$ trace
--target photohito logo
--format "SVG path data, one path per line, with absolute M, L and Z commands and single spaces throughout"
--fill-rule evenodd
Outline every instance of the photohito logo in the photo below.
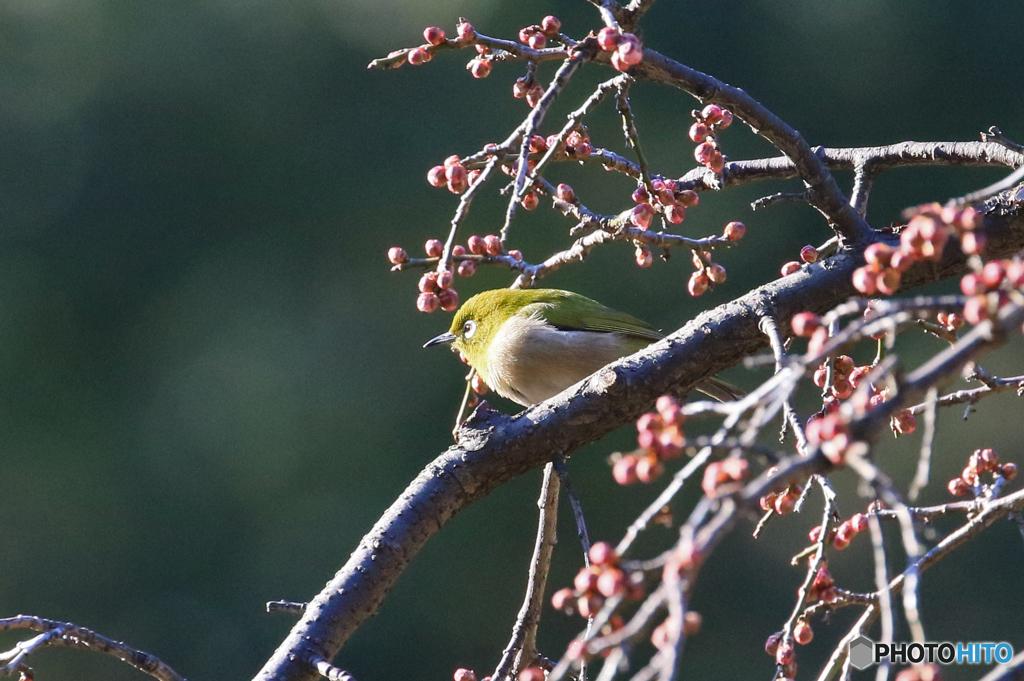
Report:
M 1005 642 L 978 642 L 968 643 L 936 642 L 914 643 L 877 643 L 866 637 L 860 636 L 849 643 L 848 652 L 851 665 L 858 670 L 862 670 L 887 658 L 891 664 L 939 663 L 944 665 L 957 664 L 1002 664 L 1007 662 L 1015 655 L 1012 646 Z

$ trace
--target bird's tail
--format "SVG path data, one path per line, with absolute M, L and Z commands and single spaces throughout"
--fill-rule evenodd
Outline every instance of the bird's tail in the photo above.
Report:
M 697 384 L 695 387 L 698 391 L 712 398 L 721 402 L 725 402 L 737 400 L 745 396 L 746 393 L 736 386 L 716 376 L 712 376 Z

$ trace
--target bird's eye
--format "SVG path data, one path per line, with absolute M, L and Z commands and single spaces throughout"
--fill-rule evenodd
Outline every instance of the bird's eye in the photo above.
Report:
M 463 337 L 466 339 L 470 339 L 474 334 L 477 328 L 477 323 L 473 320 L 467 320 L 463 326 Z

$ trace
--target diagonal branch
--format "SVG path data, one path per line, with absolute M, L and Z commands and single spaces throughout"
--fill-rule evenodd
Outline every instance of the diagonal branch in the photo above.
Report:
M 15 656 L 15 661 L 19 661 L 36 649 L 46 646 L 68 647 L 108 654 L 134 667 L 160 681 L 186 681 L 183 677 L 155 656 L 101 635 L 91 630 L 69 622 L 64 622 L 26 615 L 0 619 L 0 631 L 27 629 L 41 633 L 29 643 L 23 642 L 20 646 L 20 650 Z
M 650 49 L 645 49 L 643 61 L 632 69 L 633 76 L 672 85 L 704 101 L 719 104 L 727 108 L 792 160 L 796 170 L 808 188 L 812 204 L 827 217 L 836 233 L 848 243 L 861 243 L 871 238 L 871 228 L 850 204 L 824 162 L 797 131 L 742 90 L 680 63 Z

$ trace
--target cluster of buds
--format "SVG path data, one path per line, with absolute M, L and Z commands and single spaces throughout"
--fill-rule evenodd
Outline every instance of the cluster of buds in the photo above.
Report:
M 446 43 L 447 37 L 444 30 L 435 26 L 424 28 L 423 35 L 426 43 L 409 51 L 406 55 L 406 61 L 411 65 L 416 66 L 430 61 L 433 56 L 434 49 Z M 464 44 L 468 43 L 476 38 L 475 30 L 472 25 L 462 20 L 457 26 L 458 42 Z
M 664 472 L 662 461 L 679 457 L 683 450 L 684 435 L 682 426 L 684 419 L 679 403 L 671 396 L 662 396 L 657 400 L 656 407 L 657 411 L 643 414 L 637 421 L 639 449 L 632 453 L 623 455 L 614 462 L 612 474 L 617 483 L 624 485 L 639 482 L 651 482 Z
M 485 78 L 490 75 L 493 67 L 493 60 L 491 57 L 492 51 L 488 46 L 478 43 L 475 47 L 479 56 L 469 61 L 467 67 L 473 77 L 479 79 Z
M 837 600 L 839 596 L 834 584 L 834 580 L 829 571 L 827 565 L 823 564 L 819 569 L 814 578 L 807 592 L 806 601 L 810 603 L 821 601 L 829 603 Z
M 785 640 L 783 632 L 779 631 L 774 633 L 767 638 L 765 645 L 765 652 L 769 655 L 773 657 L 780 668 L 782 678 L 789 679 L 794 679 L 797 672 L 796 656 L 795 649 L 791 641 Z
M 457 155 L 451 155 L 440 165 L 432 167 L 427 174 L 428 183 L 435 187 L 447 187 L 453 194 L 460 194 L 466 191 L 473 182 L 478 178 L 482 171 L 478 169 L 469 172 Z
M 991 473 L 994 480 L 1001 479 L 1008 481 L 1014 479 L 1017 473 L 1017 465 L 1011 462 L 1001 464 L 997 453 L 989 448 L 974 450 L 967 464 L 959 477 L 950 480 L 947 487 L 952 496 L 965 496 L 969 494 L 977 494 L 982 483 L 982 474 Z
M 597 34 L 597 43 L 604 52 L 612 52 L 611 63 L 615 69 L 624 72 L 642 61 L 643 55 L 643 48 L 641 42 L 634 34 L 624 33 L 619 29 L 614 27 L 605 27 Z
M 899 288 L 901 274 L 915 262 L 928 260 L 937 262 L 941 259 L 943 250 L 951 236 L 958 236 L 963 252 L 969 255 L 981 255 L 985 245 L 984 235 L 976 229 L 981 223 L 981 216 L 974 208 L 951 205 L 943 207 L 936 203 L 918 207 L 915 214 L 900 232 L 900 244 L 897 249 L 881 243 L 872 244 L 865 252 L 866 265 L 854 271 L 853 282 L 856 289 L 866 295 L 882 294 L 891 295 Z
M 892 295 L 899 289 L 902 272 L 907 270 L 916 258 L 907 254 L 902 248 L 895 249 L 883 243 L 873 243 L 864 252 L 866 264 L 854 271 L 852 280 L 855 288 L 862 293 L 869 296 L 878 293 L 886 295 Z
M 429 313 L 437 310 L 454 311 L 459 305 L 459 296 L 454 287 L 455 275 L 466 277 L 474 275 L 478 267 L 478 260 L 467 257 L 467 253 L 476 256 L 498 256 L 504 254 L 504 247 L 499 237 L 493 234 L 483 237 L 472 235 L 465 246 L 457 244 L 452 247 L 452 259 L 459 263 L 453 273 L 444 263 L 439 263 L 437 270 L 425 273 L 420 279 L 418 284 L 419 294 L 416 305 L 420 311 Z M 427 258 L 440 258 L 443 254 L 444 246 L 439 239 L 428 239 L 423 246 Z M 408 253 L 403 248 L 395 246 L 388 250 L 388 259 L 394 265 L 401 265 L 409 261 Z M 518 261 L 522 260 L 521 252 L 514 250 L 508 252 L 508 256 Z
M 688 281 L 687 289 L 691 296 L 697 297 L 706 292 L 712 284 L 720 284 L 726 282 L 727 274 L 725 267 L 712 261 L 712 254 L 708 251 L 693 249 L 692 262 L 695 268 Z M 728 232 L 728 225 L 726 231 Z
M 950 205 L 944 207 L 936 202 L 918 207 L 906 227 L 900 232 L 901 242 L 901 251 L 914 260 L 940 260 L 944 247 L 950 236 L 956 236 L 960 241 L 963 252 L 969 255 L 980 255 L 985 249 L 985 236 L 976 229 L 982 224 L 982 217 L 974 208 Z
M 977 324 L 989 318 L 1001 307 L 1009 302 L 1008 290 L 1024 288 L 1024 264 L 1018 259 L 1012 260 L 991 260 L 976 270 L 965 275 L 961 280 L 961 291 L 970 298 L 964 303 L 963 318 L 972 324 Z
M 639 600 L 643 598 L 643 572 L 638 572 L 627 574 L 622 570 L 615 549 L 608 542 L 599 542 L 592 546 L 589 553 L 591 565 L 580 570 L 574 580 L 574 588 L 566 587 L 556 592 L 552 597 L 552 605 L 556 609 L 571 615 L 574 611 L 586 618 L 590 618 L 597 614 L 606 599 L 620 594 L 631 600 Z
M 759 504 L 763 511 L 773 511 L 780 515 L 787 515 L 793 511 L 797 502 L 803 493 L 803 487 L 798 484 L 792 484 L 780 492 L 769 493 L 763 496 L 759 500 Z M 769 476 L 773 475 L 777 472 L 777 468 L 772 467 L 767 473 Z
M 650 182 L 654 195 L 642 184 L 632 193 L 632 200 L 637 204 L 630 214 L 630 222 L 635 226 L 642 229 L 648 229 L 656 213 L 661 212 L 669 223 L 678 224 L 685 220 L 686 209 L 696 206 L 699 202 L 699 197 L 696 192 L 686 189 L 681 189 L 674 179 L 655 178 Z
M 789 261 L 785 263 L 781 269 L 781 276 L 788 276 L 800 270 L 802 263 L 809 264 L 815 263 L 819 257 L 819 252 L 813 245 L 806 245 L 801 250 L 799 256 L 800 260 Z
M 513 97 L 517 99 L 526 99 L 527 104 L 531 107 L 535 107 L 543 95 L 544 91 L 544 87 L 534 79 L 532 75 L 525 75 L 517 79 L 513 85 Z
M 558 150 L 557 157 L 571 159 L 583 159 L 588 157 L 594 152 L 590 137 L 582 126 L 580 130 L 574 130 L 570 132 Z M 539 135 L 531 136 L 529 147 L 529 153 L 538 157 L 559 144 L 558 135 L 554 134 L 546 138 Z M 518 173 L 519 163 L 518 159 L 511 163 L 500 166 L 506 175 L 514 176 Z M 527 170 L 533 172 L 540 158 L 528 158 L 527 163 Z M 573 193 L 569 199 L 562 199 L 572 203 L 576 201 Z M 483 150 L 489 153 L 490 145 L 486 145 Z M 564 185 L 570 189 L 569 185 Z
M 850 397 L 863 375 L 870 371 L 871 367 L 856 367 L 853 359 L 846 355 L 840 355 L 833 361 L 833 383 L 830 391 L 832 396 L 842 400 Z M 827 379 L 827 364 L 822 363 L 815 372 L 813 376 L 813 383 L 820 388 L 825 388 Z M 794 330 L 798 319 L 794 316 Z
M 459 296 L 453 286 L 454 282 L 454 276 L 451 270 L 441 269 L 437 271 L 426 272 L 420 279 L 418 283 L 419 294 L 416 304 L 418 310 L 422 312 L 431 313 L 440 308 L 445 311 L 454 311 L 459 306 Z M 440 245 L 436 240 L 431 240 L 427 242 L 428 246 L 433 242 Z
M 561 27 L 561 21 L 556 17 L 548 14 L 539 25 L 531 25 L 520 29 L 518 36 L 520 41 L 534 49 L 543 49 L 546 45 L 548 37 L 557 37 Z
M 748 462 L 744 459 L 737 457 L 730 457 L 721 461 L 713 462 L 706 467 L 702 482 L 702 490 L 707 497 L 712 498 L 727 492 L 724 486 L 736 487 L 732 483 L 740 482 L 746 477 L 749 467 Z
M 694 153 L 696 161 L 715 173 L 721 172 L 724 167 L 725 159 L 718 146 L 717 133 L 732 124 L 733 114 L 728 110 L 714 104 L 709 104 L 700 111 L 694 111 L 693 115 L 696 120 L 689 130 L 689 138 L 697 144 Z
M 677 621 L 669 617 L 656 627 L 652 632 L 650 640 L 653 646 L 659 650 L 668 647 L 674 639 L 679 628 Z M 688 637 L 699 633 L 702 623 L 702 616 L 697 611 L 686 611 L 683 617 L 682 635 Z
M 965 325 L 966 321 L 962 314 L 939 312 L 936 316 L 937 322 L 951 332 L 956 332 L 957 330 Z
M 856 513 L 837 527 L 832 529 L 827 536 L 826 542 L 831 542 L 835 550 L 845 550 L 856 535 L 868 529 L 868 519 L 866 515 L 861 513 Z M 816 543 L 821 539 L 822 527 L 817 525 L 809 531 L 809 540 Z
M 890 395 L 888 388 L 867 384 L 863 390 L 854 395 L 854 391 L 864 385 L 864 379 L 875 369 L 873 365 L 855 366 L 854 360 L 850 356 L 842 355 L 834 359 L 832 385 L 824 405 L 823 413 L 812 416 L 807 425 L 809 440 L 816 444 L 832 439 L 831 435 L 843 432 L 845 420 L 838 415 L 839 401 L 855 396 L 851 404 L 855 412 L 860 414 L 883 403 Z M 791 323 L 796 336 L 811 338 L 807 350 L 813 354 L 819 352 L 828 338 L 828 331 L 818 316 L 809 311 L 794 316 Z M 890 425 L 896 434 L 911 434 L 917 427 L 916 417 L 906 408 L 893 414 Z M 821 388 L 826 388 L 828 372 L 827 365 L 823 363 L 818 367 L 813 376 L 814 384 Z M 944 323 L 950 323 L 947 316 Z M 871 314 L 870 308 L 865 314 Z

